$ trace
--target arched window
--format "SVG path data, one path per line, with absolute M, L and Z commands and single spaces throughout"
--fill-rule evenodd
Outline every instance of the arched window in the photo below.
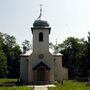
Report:
M 39 34 L 39 41 L 42 42 L 43 40 L 43 33 L 41 31 Z

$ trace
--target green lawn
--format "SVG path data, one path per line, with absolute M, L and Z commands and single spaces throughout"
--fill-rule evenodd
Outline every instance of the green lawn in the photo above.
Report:
M 73 80 L 66 80 L 68 81 L 64 81 L 63 84 L 64 85 L 62 85 L 58 83 L 57 82 L 56 87 L 50 87 L 49 90 L 90 90 L 90 85 L 87 85 L 86 82 L 80 82 Z M 0 79 L 0 90 L 34 90 L 32 89 L 34 88 L 28 87 L 25 85 L 20 85 L 18 86 L 16 82 L 17 82 L 17 79 Z
M 90 90 L 90 86 L 85 83 L 87 82 L 80 82 L 73 80 L 67 80 L 69 81 L 64 81 L 63 85 L 59 84 L 56 85 L 56 87 L 50 87 L 49 90 Z
M 33 88 L 25 86 L 26 85 L 19 85 L 18 87 L 17 83 L 17 79 L 9 79 L 5 78 L 7 79 L 3 78 L 5 79 L 0 79 L 0 90 L 33 90 Z

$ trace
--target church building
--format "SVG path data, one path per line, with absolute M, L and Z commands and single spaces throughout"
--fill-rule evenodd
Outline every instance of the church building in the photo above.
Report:
M 54 83 L 56 81 L 61 81 L 67 79 L 68 79 L 68 69 L 62 66 L 62 57 L 63 55 L 57 52 L 53 52 L 53 50 L 50 50 L 49 47 L 49 36 L 51 32 L 51 28 L 48 23 L 48 22 L 42 19 L 42 7 L 40 10 L 40 14 L 38 18 L 34 21 L 33 26 L 32 28 L 31 26 L 31 30 L 33 37 L 33 49 L 31 50 L 26 51 L 25 53 L 21 54 L 20 65 L 20 79 L 24 82 L 22 83 L 30 84 L 34 84 L 32 83 L 39 84 L 47 84 Z

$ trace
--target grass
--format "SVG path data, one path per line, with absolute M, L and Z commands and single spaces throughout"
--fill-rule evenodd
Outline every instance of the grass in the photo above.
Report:
M 66 80 L 68 81 L 64 81 L 62 86 L 59 82 L 58 84 L 57 82 L 56 87 L 49 87 L 49 90 L 90 90 L 90 86 L 88 85 L 84 82 L 79 82 L 75 80 Z
M 17 79 L 11 79 L 3 78 L 5 79 L 0 79 L 0 90 L 33 90 L 33 88 L 29 87 L 28 87 L 25 85 L 17 85 Z
M 87 82 L 82 82 L 74 80 L 66 80 L 68 81 L 63 81 L 63 85 L 59 84 L 61 83 L 56 83 L 56 87 L 49 87 L 49 89 L 47 90 L 90 90 L 90 86 L 85 83 Z M 9 79 L 5 78 L 7 79 L 3 78 L 5 79 L 0 79 L 0 90 L 33 90 L 33 88 L 32 87 L 28 87 L 25 85 L 17 85 L 17 79 Z
M 14 86 L 10 87 L 5 86 L 1 87 L 0 86 L 0 90 L 34 90 L 32 88 L 24 86 Z

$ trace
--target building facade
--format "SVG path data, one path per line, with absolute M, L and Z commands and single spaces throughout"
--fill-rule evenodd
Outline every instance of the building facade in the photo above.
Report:
M 49 49 L 49 35 L 51 31 L 51 29 L 47 21 L 43 20 L 42 17 L 42 13 L 40 9 L 40 16 L 34 21 L 33 26 L 32 28 L 31 26 L 31 30 L 33 35 L 33 50 L 26 51 L 25 53 L 21 54 L 20 67 L 20 78 L 24 83 L 31 84 L 29 83 L 34 84 L 32 83 L 39 84 L 43 84 L 54 83 L 54 81 L 60 81 L 66 79 L 68 79 L 68 69 L 63 67 L 62 64 L 62 54 L 58 53 L 58 52 L 56 53 Z

